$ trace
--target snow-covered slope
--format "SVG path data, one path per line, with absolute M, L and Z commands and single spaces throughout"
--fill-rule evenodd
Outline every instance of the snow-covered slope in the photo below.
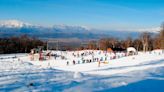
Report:
M 0 92 L 6 92 L 10 91 L 14 92 L 33 91 L 41 92 L 39 91 L 72 92 L 78 92 L 76 91 L 83 92 L 85 91 L 90 92 L 96 91 L 109 92 L 121 92 L 119 91 L 128 92 L 153 92 L 157 91 L 159 92 L 163 92 L 164 78 L 164 71 L 163 73 L 164 65 L 164 53 L 161 51 L 155 51 L 151 52 L 144 53 L 140 52 L 139 55 L 132 56 L 122 57 L 112 60 L 108 59 L 109 63 L 104 65 L 102 62 L 99 68 L 97 62 L 96 62 L 72 65 L 71 63 L 68 67 L 66 64 L 66 60 L 62 60 L 59 58 L 55 59 L 51 57 L 51 60 L 45 61 L 29 61 L 29 55 L 25 54 L 18 54 L 0 55 Z M 69 52 L 65 53 L 65 52 L 61 53 L 60 51 L 55 51 L 52 53 L 56 53 L 68 56 L 65 56 L 70 58 L 66 59 L 71 61 L 73 59 L 78 60 L 78 58 L 75 59 L 70 53 L 77 53 L 75 52 Z M 98 56 L 96 53 L 100 51 L 94 51 L 95 53 L 95 57 L 104 57 L 104 54 L 102 53 Z M 84 58 L 87 59 L 92 57 L 88 56 Z M 117 53 L 117 57 L 118 56 L 123 54 Z M 160 85 L 154 85 L 158 83 Z
M 93 51 L 94 53 L 94 57 L 97 58 L 99 58 L 99 61 L 102 57 L 104 59 L 102 62 L 104 61 L 107 62 L 107 64 L 101 63 L 99 68 L 98 66 L 98 62 L 86 63 L 81 63 L 83 62 L 81 57 L 75 57 L 71 54 L 74 53 L 92 52 L 92 51 L 93 50 L 87 51 L 69 52 L 54 52 L 57 53 L 59 55 L 63 55 L 68 59 L 64 60 L 60 59 L 60 57 L 55 60 L 52 56 L 52 59 L 48 60 L 45 62 L 35 62 L 31 61 L 29 62 L 33 64 L 45 68 L 49 68 L 49 67 L 66 71 L 79 72 L 83 72 L 87 73 L 105 75 L 109 75 L 119 73 L 127 72 L 139 69 L 148 69 L 143 65 L 151 64 L 155 65 L 153 66 L 152 67 L 156 67 L 156 65 L 154 64 L 159 63 L 154 61 L 157 61 L 164 60 L 164 53 L 161 55 L 158 54 L 163 52 L 161 51 L 156 51 L 160 53 L 157 53 L 151 52 L 151 55 L 150 52 L 144 53 L 140 52 L 138 55 L 130 56 L 124 56 L 125 53 L 116 53 L 116 59 L 111 60 L 111 57 L 115 56 L 115 54 L 109 53 L 107 54 L 101 51 Z M 82 57 L 86 60 L 88 60 L 93 59 L 92 55 L 88 55 L 84 57 Z M 76 65 L 73 65 L 73 59 L 76 63 Z M 105 55 L 107 55 L 107 60 L 105 61 Z M 70 65 L 67 65 L 67 61 L 68 61 Z M 163 64 L 160 64 L 160 66 L 163 66 Z M 151 68 L 151 66 L 148 66 L 149 69 L 149 67 Z M 101 53 L 101 54 L 98 53 L 102 52 Z M 78 64 L 79 63 L 81 64 Z M 158 68 L 158 65 L 157 66 Z M 139 66 L 141 67 L 138 67 Z

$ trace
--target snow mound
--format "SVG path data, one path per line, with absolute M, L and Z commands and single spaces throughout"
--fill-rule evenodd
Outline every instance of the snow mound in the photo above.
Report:
M 80 72 L 75 72 L 73 77 L 76 79 L 82 78 L 83 76 L 84 75 Z
M 114 87 L 125 86 L 129 84 L 123 81 L 121 82 L 115 82 L 111 84 L 113 88 Z

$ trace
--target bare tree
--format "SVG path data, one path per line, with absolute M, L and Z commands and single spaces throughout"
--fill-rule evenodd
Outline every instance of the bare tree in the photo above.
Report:
M 160 46 L 161 49 L 164 49 L 164 22 L 161 27 L 160 34 L 159 33 Z
M 159 35 L 158 35 L 154 38 L 153 43 L 153 49 L 157 49 L 161 48 L 161 43 L 159 37 Z
M 130 47 L 132 44 L 132 38 L 130 37 L 128 37 L 125 42 L 126 46 L 126 48 Z
M 146 32 L 145 32 L 140 35 L 141 42 L 142 40 L 143 50 L 144 52 L 148 51 L 149 46 L 150 34 Z
M 105 39 L 100 39 L 99 42 L 99 49 L 103 50 L 107 50 L 107 49 L 109 45 L 108 39 L 104 38 Z
M 140 39 L 136 39 L 133 41 L 133 45 L 137 50 L 137 51 L 141 50 L 142 43 Z
M 96 41 L 90 41 L 88 44 L 88 48 L 91 49 L 97 49 Z
M 116 43 L 117 45 L 118 41 L 116 38 L 109 38 L 108 41 L 109 46 L 112 48 L 116 48 Z

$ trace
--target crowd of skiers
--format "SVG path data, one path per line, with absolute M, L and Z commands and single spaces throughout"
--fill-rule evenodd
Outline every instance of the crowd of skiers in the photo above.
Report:
M 61 52 L 60 55 L 56 53 L 57 54 L 53 54 L 53 55 L 55 59 L 59 58 L 63 60 L 66 60 L 66 65 L 71 65 L 82 64 L 86 63 L 99 62 L 99 63 L 104 62 L 109 62 L 111 60 L 120 58 L 124 57 L 129 56 L 126 52 L 116 52 L 118 53 L 114 52 L 100 51 L 91 51 L 93 50 L 87 51 L 87 50 L 85 51 L 78 51 L 70 52 L 64 51 L 66 52 Z M 139 54 L 137 53 L 138 54 L 133 54 L 135 55 Z M 151 51 L 150 55 L 152 53 Z
M 109 52 L 111 53 L 100 51 L 96 52 L 90 51 L 85 51 L 81 53 L 72 53 L 72 56 L 75 58 L 81 58 L 79 59 L 75 59 L 71 61 L 68 60 L 67 62 L 67 66 L 68 65 L 74 64 L 72 65 L 81 64 L 88 63 L 97 62 L 101 62 L 110 60 L 126 56 L 126 53 L 121 52 L 120 55 L 116 55 L 118 54 L 111 52 L 113 53 Z M 90 58 L 85 58 L 88 57 L 89 57 L 90 55 Z M 100 55 L 103 54 L 103 56 Z M 97 56 L 95 55 L 98 54 Z M 102 57 L 97 57 L 100 56 Z

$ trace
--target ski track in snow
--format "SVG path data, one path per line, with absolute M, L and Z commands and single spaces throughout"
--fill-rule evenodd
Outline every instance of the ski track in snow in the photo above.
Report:
M 101 67 L 97 67 L 97 62 L 90 64 L 86 64 L 86 68 L 87 67 L 92 67 L 90 68 L 79 71 L 78 69 L 82 69 L 85 65 L 85 64 L 78 65 L 72 66 L 63 66 L 61 67 L 53 65 L 53 62 L 50 67 L 49 65 L 48 67 L 48 62 L 52 62 L 53 61 L 43 62 L 38 61 L 39 63 L 32 61 L 33 62 L 26 60 L 22 61 L 18 61 L 18 58 L 12 58 L 12 57 L 16 56 L 14 55 L 5 55 L 6 59 L 2 60 L 0 60 L 0 92 L 4 92 L 9 91 L 16 92 L 33 91 L 40 92 L 49 91 L 62 92 L 60 91 L 67 92 L 77 92 L 77 90 L 80 92 L 88 91 L 86 92 L 101 91 L 119 87 L 122 86 L 126 86 L 132 83 L 136 83 L 136 82 L 149 79 L 158 80 L 164 80 L 164 71 L 163 73 L 164 65 L 164 54 L 160 55 L 152 54 L 154 55 L 142 54 L 144 55 L 124 57 L 122 58 L 110 61 L 109 64 L 102 64 Z M 21 56 L 23 59 L 26 54 L 22 55 L 16 55 L 19 56 L 17 57 Z M 4 57 L 4 55 L 2 55 L 1 54 L 0 58 Z M 142 56 L 145 58 L 140 58 Z M 135 57 L 135 59 L 131 58 Z

